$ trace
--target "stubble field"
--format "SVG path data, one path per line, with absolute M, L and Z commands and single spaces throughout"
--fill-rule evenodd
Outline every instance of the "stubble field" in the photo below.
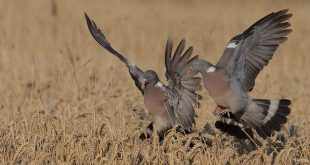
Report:
M 0 164 L 310 164 L 310 99 L 310 56 L 308 52 L 310 48 L 310 1 L 241 1 L 205 1 L 201 0 L 187 1 L 183 0 L 159 1 L 134 0 L 130 1 L 120 0 L 111 1 L 105 0 L 94 0 L 90 2 L 81 0 L 29 0 L 25 1 L 13 0 L 0 0 Z M 197 110 L 196 126 L 192 134 L 184 136 L 171 131 L 161 146 L 156 140 L 140 142 L 138 138 L 149 122 L 148 117 L 144 112 L 143 98 L 135 87 L 124 65 L 98 46 L 91 37 L 86 26 L 83 13 L 87 12 L 106 33 L 113 46 L 128 56 L 129 59 L 144 69 L 150 68 L 156 70 L 164 82 L 164 46 L 167 38 L 171 37 L 176 43 L 183 38 L 187 38 L 187 44 L 194 46 L 196 54 L 215 63 L 219 58 L 227 41 L 266 14 L 288 7 L 294 15 L 291 21 L 293 30 L 288 41 L 281 45 L 271 62 L 258 77 L 252 96 L 258 98 L 289 98 L 293 100 L 291 116 L 283 131 L 265 142 L 264 146 L 254 150 L 248 148 L 245 142 L 234 139 L 218 132 L 214 135 L 204 135 L 204 126 L 207 122 L 212 126 L 216 118 L 212 115 L 215 105 L 205 90 L 201 92 L 204 97 L 201 108 Z

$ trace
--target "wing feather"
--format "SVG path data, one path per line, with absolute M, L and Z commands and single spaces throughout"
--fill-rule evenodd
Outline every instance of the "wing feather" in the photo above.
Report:
M 287 40 L 287 35 L 291 32 L 289 20 L 292 16 L 292 14 L 288 13 L 288 8 L 268 15 L 259 20 L 242 33 L 232 38 L 228 45 L 229 45 L 225 50 L 223 55 L 217 64 L 217 67 L 224 68 L 227 72 L 229 76 L 238 78 L 241 84 L 246 92 L 252 90 L 255 84 L 255 80 L 260 71 L 268 64 L 279 45 Z
M 197 77 L 198 72 L 194 71 L 191 66 L 191 63 L 199 57 L 197 56 L 192 57 L 193 47 L 189 47 L 189 48 L 185 50 L 185 39 L 181 40 L 171 58 L 172 50 L 172 42 L 168 39 L 166 46 L 165 58 L 166 70 L 166 77 L 169 83 L 168 87 L 177 97 L 170 98 L 173 99 L 178 98 L 177 104 L 173 106 L 175 115 L 179 123 L 184 129 L 189 131 L 194 123 L 194 118 L 196 114 L 194 109 L 199 105 L 199 100 L 201 97 L 197 92 L 200 88 L 201 82 L 201 78 Z
M 127 58 L 123 55 L 117 51 L 112 47 L 110 43 L 107 39 L 102 30 L 98 28 L 96 24 L 93 20 L 89 18 L 89 17 L 85 12 L 85 17 L 87 24 L 89 30 L 94 39 L 96 40 L 98 44 L 105 49 L 115 56 L 126 65 L 129 71 L 130 75 L 134 81 L 136 86 L 140 91 L 142 93 L 143 93 L 144 79 L 144 73 L 138 66 L 131 64 Z

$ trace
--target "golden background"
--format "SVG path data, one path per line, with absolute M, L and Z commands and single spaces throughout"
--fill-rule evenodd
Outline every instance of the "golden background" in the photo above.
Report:
M 160 0 L 133 0 L 129 1 L 121 0 L 110 1 L 106 0 L 0 0 L 0 150 L 0 159 L 1 163 L 64 164 L 84 164 L 92 163 L 99 164 L 134 164 L 138 163 L 171 164 L 251 164 L 273 163 L 278 164 L 308 164 L 310 157 L 310 115 L 309 111 L 310 81 L 310 53 L 310 1 L 297 0 L 249 1 L 242 0 L 234 1 L 172 0 L 168 1 Z M 164 46 L 168 37 L 172 38 L 175 44 L 185 37 L 188 46 L 193 45 L 195 54 L 214 63 L 219 59 L 227 42 L 235 35 L 241 32 L 257 20 L 270 13 L 288 7 L 293 15 L 291 22 L 293 31 L 289 36 L 289 40 L 280 46 L 271 62 L 258 76 L 255 87 L 251 95 L 257 98 L 289 98 L 293 101 L 290 119 L 284 130 L 293 125 L 298 127 L 298 136 L 289 138 L 283 149 L 277 153 L 277 158 L 264 152 L 263 147 L 246 154 L 239 154 L 230 146 L 223 146 L 220 137 L 216 137 L 211 147 L 200 143 L 188 152 L 181 142 L 197 136 L 197 132 L 187 136 L 176 135 L 176 142 L 168 138 L 163 145 L 138 141 L 137 137 L 147 124 L 144 112 L 143 98 L 135 87 L 124 65 L 106 51 L 98 46 L 89 33 L 84 18 L 85 11 L 105 32 L 112 45 L 143 69 L 154 69 L 164 82 Z M 214 123 L 212 112 L 216 106 L 204 90 L 201 108 L 197 110 L 198 117 L 195 131 L 200 131 L 206 122 Z

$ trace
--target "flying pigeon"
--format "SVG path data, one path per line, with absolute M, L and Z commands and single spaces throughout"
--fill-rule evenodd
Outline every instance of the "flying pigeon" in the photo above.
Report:
M 151 123 L 147 128 L 146 133 L 148 137 L 150 137 L 154 127 L 161 140 L 163 139 L 165 132 L 173 127 L 177 127 L 185 133 L 191 132 L 192 128 L 195 123 L 194 119 L 196 115 L 195 112 L 195 108 L 198 107 L 201 96 L 197 92 L 201 87 L 201 78 L 197 76 L 199 71 L 193 71 L 191 63 L 198 59 L 198 56 L 192 57 L 193 47 L 190 47 L 184 51 L 185 47 L 185 40 L 181 40 L 172 56 L 173 43 L 169 38 L 166 44 L 165 55 L 165 61 L 166 71 L 165 75 L 168 81 L 168 85 L 163 84 L 159 79 L 155 71 L 151 70 L 144 71 L 134 64 L 129 61 L 126 57 L 114 49 L 101 30 L 97 26 L 94 21 L 89 18 L 85 12 L 86 21 L 90 32 L 93 37 L 101 46 L 114 55 L 127 66 L 130 75 L 134 81 L 136 86 L 140 91 L 144 97 L 144 103 L 148 112 L 152 119 Z
M 206 89 L 217 105 L 214 113 L 220 117 L 215 126 L 221 130 L 232 134 L 236 132 L 234 127 L 238 127 L 244 130 L 254 129 L 261 137 L 265 138 L 272 135 L 273 131 L 279 131 L 282 125 L 287 122 L 287 117 L 290 112 L 290 107 L 291 101 L 288 99 L 281 99 L 275 100 L 251 98 L 248 93 L 252 90 L 255 84 L 255 80 L 260 71 L 264 68 L 272 58 L 274 53 L 280 44 L 287 40 L 287 36 L 291 32 L 289 20 L 293 14 L 288 13 L 288 9 L 284 9 L 270 14 L 259 20 L 243 32 L 237 35 L 230 40 L 227 45 L 222 56 L 216 65 L 214 65 L 202 59 L 196 60 L 192 63 L 195 71 L 199 71 L 203 78 L 203 82 Z

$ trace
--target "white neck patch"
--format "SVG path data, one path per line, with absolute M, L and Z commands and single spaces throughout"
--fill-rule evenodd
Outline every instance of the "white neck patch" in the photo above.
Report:
M 137 66 L 133 63 L 129 63 L 129 66 L 133 67 Z
M 210 66 L 207 70 L 206 72 L 209 73 L 213 72 L 217 69 L 213 66 Z
M 159 81 L 154 85 L 157 87 L 162 88 L 164 85 Z
M 239 45 L 235 43 L 237 42 L 230 42 L 227 46 L 227 48 L 235 48 Z

